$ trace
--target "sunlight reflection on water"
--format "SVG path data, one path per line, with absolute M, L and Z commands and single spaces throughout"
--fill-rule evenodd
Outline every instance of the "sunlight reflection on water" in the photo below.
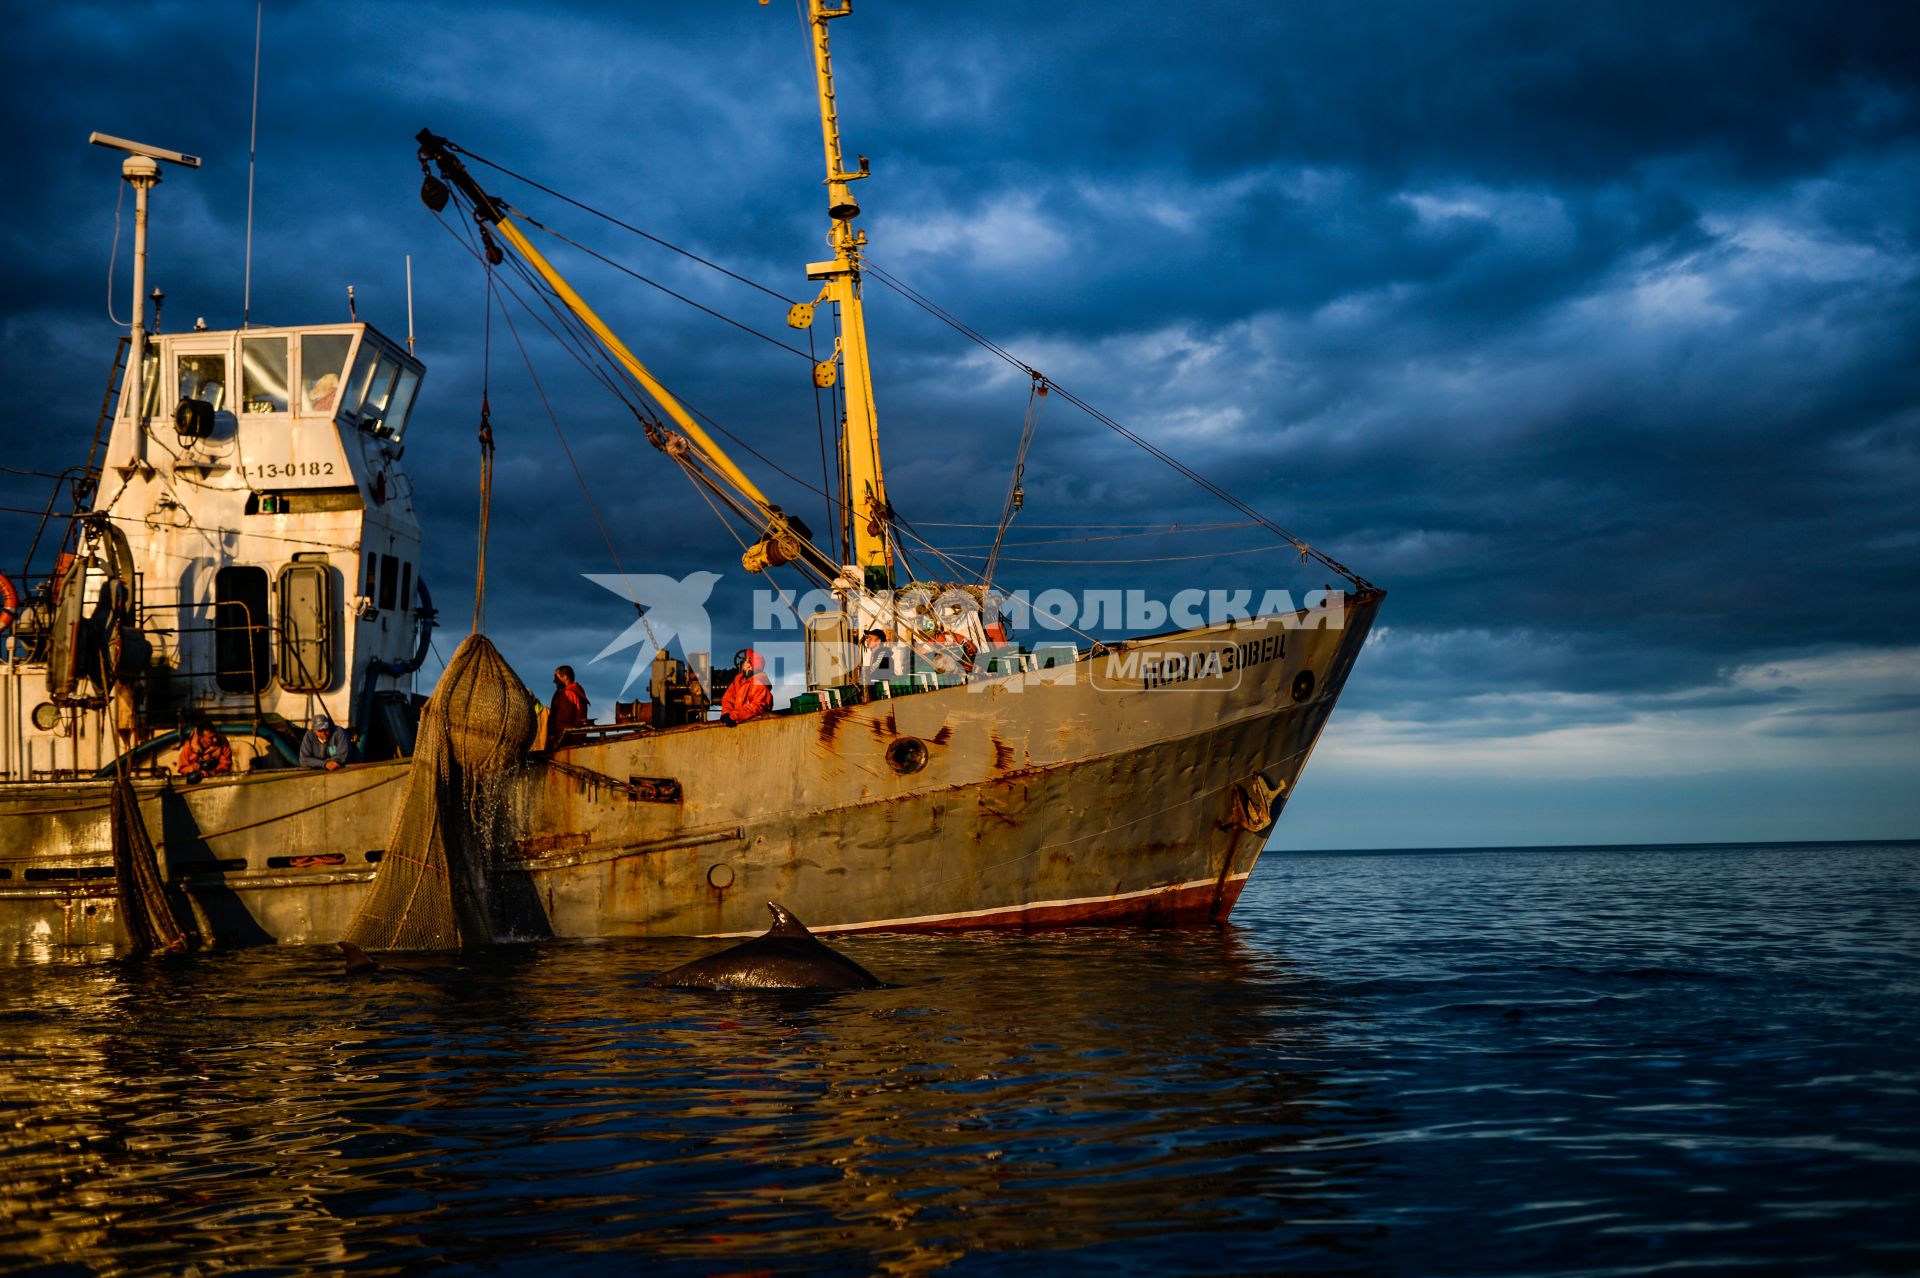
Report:
M 719 996 L 651 990 L 646 976 L 713 947 L 697 941 L 542 944 L 457 961 L 393 960 L 376 976 L 349 978 L 327 950 L 244 950 L 177 966 L 132 963 L 12 967 L 0 1021 L 11 1064 L 0 1087 L 1 1255 L 114 1269 L 509 1268 L 598 1270 L 613 1252 L 681 1270 L 1268 1272 L 1626 1272 L 1670 1264 L 1914 1269 L 1920 1256 L 1896 1221 L 1920 1210 L 1914 846 L 1272 856 L 1226 930 L 840 938 L 834 943 L 897 987 L 824 996 Z

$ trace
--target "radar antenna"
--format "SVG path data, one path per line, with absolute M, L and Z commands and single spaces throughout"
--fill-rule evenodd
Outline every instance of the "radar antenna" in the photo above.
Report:
M 161 181 L 159 160 L 197 169 L 202 161 L 195 156 L 96 132 L 90 134 L 89 143 L 129 153 L 122 165 L 122 176 L 136 192 L 134 271 L 127 396 L 126 400 L 137 427 L 132 438 L 134 465 L 147 466 L 146 445 L 148 430 L 144 412 L 145 288 L 149 191 Z

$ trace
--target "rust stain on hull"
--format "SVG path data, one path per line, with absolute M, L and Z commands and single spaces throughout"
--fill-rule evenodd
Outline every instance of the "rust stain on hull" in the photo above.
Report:
M 821 746 L 831 747 L 840 726 L 853 711 L 851 707 L 831 707 L 820 712 L 820 723 L 818 731 L 818 739 Z
M 524 859 L 529 859 L 561 852 L 581 849 L 590 845 L 593 837 L 592 832 L 565 832 L 529 837 L 519 840 L 509 846 L 509 854 Z
M 776 896 L 820 930 L 938 930 L 1141 923 L 1197 924 L 1226 917 L 1262 854 L 1264 836 L 1232 840 L 1219 823 L 1234 785 L 1258 773 L 1290 797 L 1375 611 L 1371 601 L 1351 608 L 1345 632 L 1301 630 L 1283 660 L 1252 667 L 1239 688 L 1188 693 L 1093 685 L 1078 671 L 1052 668 L 1020 676 L 1017 697 L 967 686 L 925 690 L 904 699 L 759 720 L 738 731 L 696 726 L 580 744 L 567 754 L 580 773 L 619 781 L 587 787 L 555 770 L 529 769 L 511 801 L 518 843 L 505 875 L 535 934 L 580 937 L 758 934 L 763 901 Z M 288 773 L 178 791 L 157 780 L 136 783 L 146 798 L 167 794 L 167 878 L 192 892 L 225 942 L 311 944 L 338 939 L 378 870 L 365 852 L 384 843 L 400 793 L 406 764 L 368 764 L 339 773 Z M 0 795 L 0 913 L 0 944 L 72 945 L 114 919 L 110 898 L 95 916 L 63 907 L 25 871 L 91 864 L 104 835 L 99 782 L 19 787 Z M 232 847 L 248 864 L 207 860 L 198 831 L 258 831 Z M 906 734 L 941 748 L 907 771 L 889 765 L 885 749 Z M 341 865 L 264 868 L 265 851 L 342 852 Z M 685 788 L 678 803 L 632 801 L 633 782 L 651 778 Z M 1304 668 L 1320 674 L 1321 695 L 1295 703 L 1291 686 Z

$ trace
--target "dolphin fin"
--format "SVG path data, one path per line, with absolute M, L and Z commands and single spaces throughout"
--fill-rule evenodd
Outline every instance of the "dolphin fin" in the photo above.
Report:
M 346 974 L 353 974 L 376 971 L 380 968 L 378 963 L 353 943 L 342 940 L 336 943 L 346 958 Z
M 800 920 L 783 906 L 776 902 L 768 901 L 768 906 L 775 923 L 765 935 L 770 936 L 800 937 L 811 938 L 812 934 Z

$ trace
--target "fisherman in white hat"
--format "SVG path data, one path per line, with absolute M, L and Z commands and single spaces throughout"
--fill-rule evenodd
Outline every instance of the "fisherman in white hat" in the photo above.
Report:
M 329 716 L 322 712 L 316 714 L 301 741 L 299 749 L 299 763 L 303 768 L 324 769 L 328 771 L 338 770 L 347 762 L 349 745 L 346 734 L 336 729 Z

